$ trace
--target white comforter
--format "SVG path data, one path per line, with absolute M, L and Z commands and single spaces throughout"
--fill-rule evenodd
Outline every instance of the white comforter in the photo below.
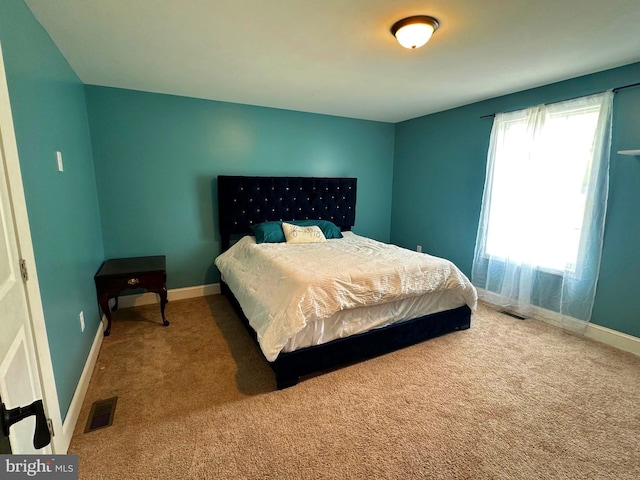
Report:
M 288 340 L 305 327 L 308 317 L 326 318 L 341 310 L 393 301 L 448 289 L 455 292 L 463 303 L 475 310 L 478 294 L 465 275 L 450 261 L 379 242 L 344 231 L 344 238 L 309 244 L 265 243 L 256 245 L 254 237 L 246 236 L 214 260 L 224 280 L 233 291 L 250 323 L 257 334 L 259 343 L 267 360 L 274 361 Z

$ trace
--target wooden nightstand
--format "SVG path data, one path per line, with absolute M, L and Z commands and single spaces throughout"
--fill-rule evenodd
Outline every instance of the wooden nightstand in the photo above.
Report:
M 109 299 L 115 298 L 114 312 L 118 307 L 118 297 L 122 291 L 130 289 L 137 289 L 141 288 L 156 293 L 160 296 L 160 307 L 163 325 L 168 326 L 169 322 L 165 317 L 165 308 L 167 301 L 166 276 L 166 256 L 149 256 L 147 257 L 139 257 L 110 259 L 104 262 L 94 277 L 99 304 L 108 321 L 104 336 L 109 336 L 111 329 L 111 310 L 109 306 Z

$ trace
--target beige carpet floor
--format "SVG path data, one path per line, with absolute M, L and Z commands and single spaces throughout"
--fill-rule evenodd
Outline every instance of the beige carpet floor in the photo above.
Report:
M 471 329 L 437 338 L 378 358 L 309 378 L 289 390 L 276 391 L 272 372 L 223 296 L 213 296 L 168 303 L 167 315 L 172 325 L 162 328 L 157 305 L 117 311 L 111 335 L 105 338 L 69 452 L 79 454 L 80 479 L 609 479 L 640 479 L 640 358 L 591 341 L 576 337 L 536 320 L 518 321 L 481 305 L 473 317 Z M 92 402 L 118 395 L 114 425 L 88 433 L 83 432 Z

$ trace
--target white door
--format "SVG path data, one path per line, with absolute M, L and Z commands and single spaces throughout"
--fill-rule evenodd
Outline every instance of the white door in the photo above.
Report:
M 40 378 L 25 284 L 21 274 L 19 246 L 17 235 L 8 174 L 8 162 L 17 160 L 8 157 L 12 155 L 17 156 L 13 126 L 6 114 L 10 109 L 2 55 L 0 50 L 0 112 L 4 112 L 0 117 L 0 396 L 7 409 L 30 405 L 34 400 L 42 399 Z M 50 446 L 36 451 L 33 445 L 33 437 L 35 429 L 35 417 L 31 416 L 10 427 L 10 441 L 11 449 L 14 454 L 32 453 L 51 453 Z

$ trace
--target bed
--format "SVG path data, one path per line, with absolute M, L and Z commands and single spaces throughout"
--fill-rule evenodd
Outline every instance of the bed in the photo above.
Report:
M 351 230 L 355 223 L 357 188 L 357 178 L 273 177 L 219 176 L 217 180 L 219 225 L 222 251 L 216 262 L 222 274 L 221 290 L 258 343 L 275 374 L 278 389 L 295 385 L 300 377 L 376 356 L 441 335 L 470 327 L 471 313 L 477 298 L 475 290 L 461 272 L 448 261 L 383 244 L 354 234 Z M 409 257 L 420 262 L 435 262 L 440 269 L 451 273 L 456 291 L 412 292 L 409 298 L 378 295 L 382 290 L 375 288 L 366 297 L 381 296 L 377 305 L 359 304 L 360 300 L 341 291 L 340 305 L 333 306 L 334 301 L 315 304 L 300 314 L 296 304 L 288 311 L 284 303 L 267 305 L 269 298 L 258 301 L 256 291 L 267 290 L 279 299 L 286 298 L 277 291 L 298 291 L 296 284 L 285 284 L 291 271 L 315 250 L 325 257 L 323 264 L 331 264 L 330 257 L 340 266 L 349 260 L 340 260 L 339 255 L 355 259 L 360 251 L 383 250 L 392 248 L 390 253 L 382 251 L 382 255 Z M 339 228 L 343 238 L 306 246 L 282 244 L 257 245 L 251 228 L 265 221 L 329 220 Z M 282 336 L 280 327 L 269 330 L 269 323 L 277 317 L 294 326 L 287 336 Z M 312 292 L 315 298 L 324 293 L 314 282 L 304 283 L 304 293 Z M 270 267 L 268 255 L 287 260 L 290 265 Z M 338 274 L 334 283 L 330 274 L 323 282 L 330 284 L 337 283 Z M 286 280 L 280 282 L 268 277 L 269 273 Z M 368 277 L 357 288 L 372 284 Z M 391 281 L 385 276 L 385 285 Z M 273 336 L 271 330 L 279 331 Z

